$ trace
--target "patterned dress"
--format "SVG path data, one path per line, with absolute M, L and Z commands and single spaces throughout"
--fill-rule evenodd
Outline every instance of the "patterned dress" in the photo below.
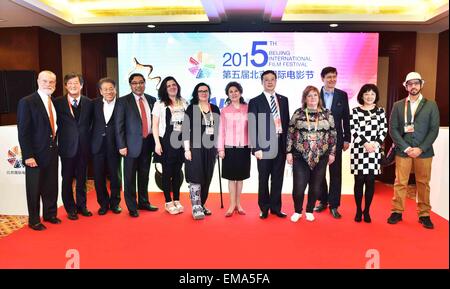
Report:
M 351 173 L 356 175 L 361 174 L 365 175 L 372 174 L 376 175 L 380 174 L 381 147 L 387 134 L 387 123 L 384 109 L 380 107 L 376 107 L 371 110 L 364 110 L 360 107 L 352 108 L 351 117 L 351 131 L 353 139 L 351 150 L 351 161 L 350 163 Z M 363 145 L 367 142 L 376 142 L 378 145 L 375 151 L 371 153 L 367 152 Z
M 289 123 L 287 145 L 287 153 L 292 153 L 295 155 L 301 155 L 312 171 L 323 155 L 335 154 L 336 148 L 336 131 L 333 117 L 330 110 L 326 109 L 319 111 L 316 110 L 308 112 L 309 122 L 309 128 L 305 109 L 301 108 L 295 111 Z

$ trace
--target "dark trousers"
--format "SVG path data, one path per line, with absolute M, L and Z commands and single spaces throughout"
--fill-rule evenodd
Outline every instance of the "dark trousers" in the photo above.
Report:
M 319 195 L 322 184 L 323 179 L 326 173 L 326 169 L 328 160 L 328 155 L 321 157 L 318 163 L 315 167 L 311 170 L 309 166 L 302 156 L 295 156 L 293 164 L 293 197 L 295 212 L 301 214 L 303 209 L 303 204 L 306 186 L 309 185 L 308 198 L 306 209 L 306 213 L 312 213 L 314 208 L 317 197 Z
M 154 142 L 153 135 L 150 134 L 143 140 L 141 154 L 136 158 L 124 157 L 124 195 L 127 207 L 129 211 L 136 211 L 139 203 L 139 205 L 144 205 L 149 204 L 148 195 L 148 187 L 150 168 L 152 156 L 154 149 Z M 136 178 L 137 176 L 138 194 L 138 199 L 136 202 Z
M 319 198 L 320 203 L 325 205 L 329 204 L 329 208 L 338 208 L 340 205 L 341 194 L 342 180 L 342 149 L 336 149 L 335 160 L 329 167 L 330 184 L 328 188 L 325 175 L 323 176 L 322 183 L 322 187 L 320 191 Z
M 121 180 L 120 155 L 114 145 L 108 144 L 104 140 L 100 153 L 93 155 L 94 182 L 97 195 L 97 201 L 101 208 L 113 208 L 118 206 L 120 202 Z M 106 184 L 106 170 L 109 174 L 110 184 L 110 190 L 111 194 L 109 196 Z
M 179 201 L 180 197 L 180 188 L 182 180 L 181 179 L 181 174 L 182 162 L 178 161 L 170 163 L 163 160 L 162 165 L 162 182 L 163 190 L 166 202 L 171 202 L 172 200 L 170 193 L 173 190 L 173 200 Z
M 282 151 L 281 142 L 281 138 L 279 138 L 278 152 L 276 157 L 272 159 L 265 159 L 257 160 L 258 174 L 258 204 L 262 212 L 268 212 L 269 208 L 273 212 L 280 212 L 282 207 L 281 194 L 282 187 L 284 176 L 284 171 L 286 158 L 286 154 Z M 268 186 L 269 178 L 271 178 L 270 191 Z
M 204 208 L 204 206 L 207 200 L 209 193 L 209 191 L 211 180 L 205 184 L 201 184 L 201 204 Z
M 29 223 L 31 226 L 40 222 L 40 200 L 42 197 L 43 209 L 43 219 L 49 219 L 57 215 L 58 178 L 58 156 L 56 147 L 51 150 L 51 158 L 49 164 L 45 167 L 40 167 L 40 166 L 32 168 L 27 166 L 25 167 L 26 189 L 27 201 L 29 217 Z
M 362 175 L 364 174 L 359 174 L 354 176 L 355 180 L 354 187 L 354 195 L 358 214 L 359 213 L 363 212 L 362 208 L 363 190 L 364 185 L 365 187 L 365 204 L 364 213 L 369 213 L 371 204 L 373 199 L 375 183 L 375 174 Z
M 87 167 L 88 155 L 81 153 L 80 148 L 79 148 L 75 156 L 71 158 L 65 158 L 61 157 L 62 169 L 62 197 L 64 205 L 65 210 L 69 213 L 73 213 L 86 207 L 86 189 Z M 75 201 L 72 186 L 73 181 L 74 177 L 76 181 L 76 203 Z

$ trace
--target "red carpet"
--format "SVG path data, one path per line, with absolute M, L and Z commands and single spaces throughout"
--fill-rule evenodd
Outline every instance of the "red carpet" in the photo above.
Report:
M 372 224 L 353 222 L 355 204 L 352 195 L 343 196 L 340 212 L 344 217 L 340 220 L 333 219 L 328 211 L 316 215 L 316 220 L 311 223 L 302 218 L 298 223 L 293 223 L 288 219 L 281 219 L 271 215 L 265 220 L 259 220 L 256 194 L 243 194 L 243 206 L 247 212 L 246 216 L 235 215 L 229 219 L 224 217 L 229 194 L 224 194 L 224 209 L 220 209 L 220 194 L 211 194 L 207 204 L 214 214 L 201 221 L 194 221 L 191 216 L 188 194 L 182 194 L 182 203 L 186 209 L 185 213 L 178 215 L 170 215 L 163 210 L 164 199 L 162 193 L 150 193 L 151 203 L 160 206 L 159 212 L 142 212 L 138 219 L 130 218 L 123 202 L 123 214 L 115 215 L 110 212 L 104 216 L 98 216 L 94 191 L 88 194 L 88 206 L 95 214 L 91 218 L 82 217 L 77 221 L 68 220 L 63 208 L 59 208 L 59 216 L 64 222 L 60 225 L 44 224 L 49 228 L 42 232 L 36 232 L 26 227 L 0 241 L 0 268 L 66 268 L 66 250 L 73 249 L 80 251 L 80 268 L 233 268 L 365 268 L 368 258 L 365 253 L 371 248 L 379 251 L 380 268 L 449 268 L 449 222 L 433 213 L 431 217 L 435 225 L 435 230 L 427 230 L 418 223 L 414 201 L 408 200 L 403 222 L 396 225 L 387 225 L 386 220 L 390 213 L 390 201 L 393 189 L 378 183 L 372 207 Z M 291 195 L 283 195 L 283 210 L 290 216 L 294 210 Z

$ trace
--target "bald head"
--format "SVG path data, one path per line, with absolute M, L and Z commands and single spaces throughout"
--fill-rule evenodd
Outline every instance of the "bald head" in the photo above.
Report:
M 46 70 L 39 72 L 37 82 L 39 90 L 46 94 L 50 96 L 55 90 L 56 86 L 56 76 L 53 72 Z

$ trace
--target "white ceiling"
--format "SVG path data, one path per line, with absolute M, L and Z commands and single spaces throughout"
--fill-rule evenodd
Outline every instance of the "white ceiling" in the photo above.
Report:
M 190 23 L 187 27 L 185 23 L 159 23 L 157 29 L 151 30 L 146 27 L 146 23 L 132 24 L 73 25 L 50 15 L 30 9 L 16 3 L 22 1 L 0 0 L 0 18 L 7 21 L 0 21 L 0 27 L 15 27 L 40 26 L 60 34 L 96 33 L 103 32 L 143 32 L 188 31 L 220 31 L 349 31 L 414 31 L 426 33 L 432 33 L 441 32 L 449 28 L 448 10 L 424 23 L 384 22 L 379 21 L 369 22 L 360 22 L 341 20 L 337 22 L 341 25 L 336 28 L 329 28 L 329 21 L 298 22 L 281 23 L 279 10 L 284 7 L 287 0 L 278 1 L 270 0 L 201 0 L 208 14 L 210 23 Z M 245 3 L 245 9 L 241 8 L 240 3 Z

